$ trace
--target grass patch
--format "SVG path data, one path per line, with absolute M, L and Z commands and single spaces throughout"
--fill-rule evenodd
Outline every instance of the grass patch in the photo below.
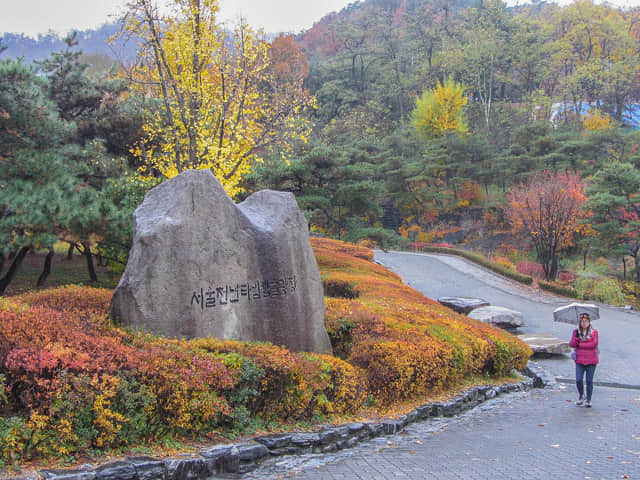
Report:
M 46 254 L 41 252 L 30 252 L 25 258 L 14 279 L 5 292 L 6 296 L 18 295 L 30 291 L 68 285 L 83 285 L 114 289 L 121 275 L 113 272 L 106 266 L 98 266 L 96 257 L 94 260 L 98 281 L 97 283 L 91 282 L 88 273 L 85 257 L 77 253 L 73 254 L 71 260 L 67 259 L 66 253 L 56 251 L 52 263 L 51 272 L 43 287 L 37 287 L 36 283 L 42 271 Z M 5 261 L 4 269 L 0 274 L 3 275 L 9 268 L 10 260 Z

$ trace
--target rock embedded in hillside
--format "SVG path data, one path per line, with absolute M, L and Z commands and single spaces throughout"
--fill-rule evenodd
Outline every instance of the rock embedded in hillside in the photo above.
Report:
M 522 313 L 504 307 L 496 306 L 485 306 L 473 310 L 467 315 L 470 317 L 508 330 L 523 326 L 524 325 Z
M 238 205 L 229 198 L 220 183 L 209 170 L 189 170 L 150 190 L 134 214 L 134 239 L 126 269 L 116 289 L 110 312 L 123 325 L 170 337 L 191 338 L 208 336 L 246 341 L 267 341 L 297 351 L 331 352 L 331 346 L 324 324 L 324 296 L 317 263 L 310 244 L 307 223 L 292 194 L 267 190 L 257 192 Z
M 488 306 L 491 304 L 484 300 L 475 298 L 467 297 L 441 297 L 437 299 L 439 303 L 453 310 L 458 313 L 467 314 L 473 310 L 481 307 Z
M 548 334 L 524 334 L 517 337 L 526 343 L 527 343 L 534 353 L 535 354 L 541 356 L 564 355 L 569 353 L 571 349 L 568 342 L 552 336 Z

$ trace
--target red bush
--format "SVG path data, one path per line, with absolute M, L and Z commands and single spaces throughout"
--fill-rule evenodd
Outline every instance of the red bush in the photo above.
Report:
M 538 278 L 544 278 L 544 271 L 542 265 L 538 263 L 534 262 L 521 262 L 516 265 L 516 269 L 519 273 L 533 277 Z
M 445 243 L 431 243 L 427 246 L 433 247 L 446 248 L 450 248 L 455 249 L 456 247 L 456 246 L 451 244 Z
M 578 276 L 572 272 L 566 271 L 565 272 L 564 270 L 559 272 L 558 276 L 558 280 L 560 283 L 569 284 L 573 282 Z

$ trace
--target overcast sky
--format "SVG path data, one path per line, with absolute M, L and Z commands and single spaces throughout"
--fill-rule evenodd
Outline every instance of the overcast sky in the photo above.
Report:
M 45 33 L 51 30 L 57 33 L 66 33 L 72 29 L 83 30 L 97 27 L 109 20 L 109 15 L 117 14 L 127 0 L 0 0 L 0 33 L 11 32 L 36 36 L 40 33 Z M 290 32 L 298 32 L 309 28 L 324 15 L 332 11 L 338 11 L 354 0 L 220 0 L 222 19 L 230 20 L 240 15 L 246 18 L 249 24 L 254 27 L 263 27 L 266 32 L 275 33 L 283 31 Z M 640 0 L 612 0 L 608 3 L 623 6 L 640 5 Z M 526 0 L 509 0 L 508 4 L 526 3 Z M 570 3 L 570 0 L 562 0 L 558 3 Z
M 0 32 L 24 33 L 33 36 L 52 30 L 58 33 L 65 33 L 73 29 L 83 30 L 96 27 L 109 20 L 109 16 L 119 13 L 127 0 L 0 0 Z M 332 11 L 338 11 L 351 2 L 349 0 L 220 0 L 221 9 L 220 16 L 223 20 L 233 19 L 240 15 L 246 18 L 249 24 L 254 27 L 262 27 L 268 32 L 290 31 L 295 32 L 309 28 L 324 15 Z

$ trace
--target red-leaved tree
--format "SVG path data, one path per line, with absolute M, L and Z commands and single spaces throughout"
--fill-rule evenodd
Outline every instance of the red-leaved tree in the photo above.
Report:
M 586 198 L 584 192 L 585 186 L 577 174 L 570 174 L 545 172 L 532 178 L 511 191 L 508 195 L 509 205 L 507 212 L 515 230 L 528 236 L 532 241 L 540 263 L 544 269 L 545 280 L 554 280 L 557 274 L 559 256 L 563 249 L 571 245 L 576 235 L 586 228 L 580 221 L 588 215 L 582 208 Z

